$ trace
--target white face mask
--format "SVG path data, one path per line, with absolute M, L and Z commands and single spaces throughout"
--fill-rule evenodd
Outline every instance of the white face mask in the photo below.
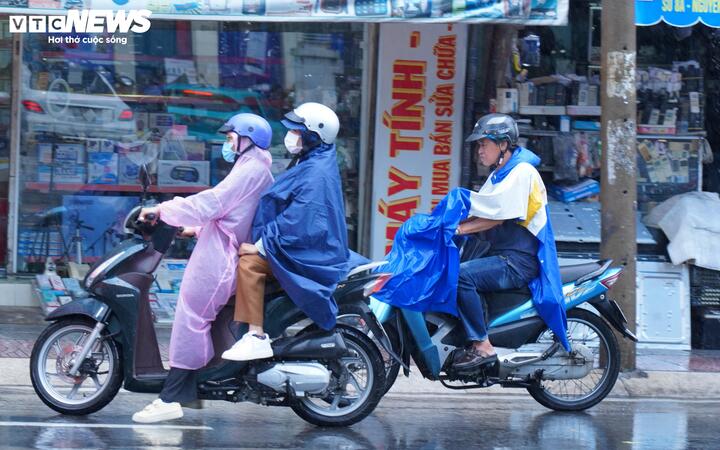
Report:
M 291 154 L 295 154 L 299 153 L 302 149 L 302 142 L 300 136 L 292 131 L 288 131 L 284 139 L 284 144 L 286 148 Z

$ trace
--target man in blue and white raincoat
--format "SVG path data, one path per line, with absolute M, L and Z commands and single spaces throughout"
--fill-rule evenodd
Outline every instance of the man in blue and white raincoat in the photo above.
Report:
M 478 158 L 483 165 L 491 167 L 493 172 L 479 192 L 470 192 L 469 218 L 461 223 L 457 229 L 457 234 L 483 233 L 483 238 L 490 243 L 489 251 L 482 257 L 464 262 L 460 265 L 457 296 L 458 310 L 466 331 L 469 346 L 455 361 L 455 368 L 462 370 L 472 369 L 498 360 L 488 336 L 483 309 L 484 293 L 530 286 L 537 311 L 568 349 L 565 312 L 562 302 L 562 288 L 553 234 L 548 218 L 546 189 L 536 167 L 541 160 L 527 149 L 517 146 L 518 130 L 514 119 L 504 114 L 490 114 L 479 120 L 466 142 L 476 142 Z

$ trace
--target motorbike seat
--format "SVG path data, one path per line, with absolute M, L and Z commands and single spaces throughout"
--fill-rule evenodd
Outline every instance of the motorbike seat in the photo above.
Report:
M 594 261 L 596 262 L 565 266 L 560 266 L 560 271 L 562 283 L 564 284 L 573 282 L 585 276 L 598 271 L 605 265 L 607 261 Z
M 529 300 L 532 296 L 531 290 L 527 287 L 491 292 L 485 294 L 485 302 L 484 307 L 488 322 L 518 307 Z
M 388 261 L 376 261 L 365 264 L 358 265 L 348 272 L 346 279 L 348 279 L 355 275 L 375 268 L 386 264 Z

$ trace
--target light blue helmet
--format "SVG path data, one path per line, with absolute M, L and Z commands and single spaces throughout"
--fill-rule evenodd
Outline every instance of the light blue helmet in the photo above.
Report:
M 217 131 L 221 133 L 227 133 L 231 131 L 236 133 L 240 136 L 248 137 L 256 146 L 263 149 L 267 149 L 270 147 L 272 138 L 272 130 L 270 125 L 267 120 L 257 115 L 248 113 L 241 113 L 233 116 Z

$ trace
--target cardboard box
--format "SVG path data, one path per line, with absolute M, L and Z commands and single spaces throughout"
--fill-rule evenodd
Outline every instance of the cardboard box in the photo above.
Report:
M 175 259 L 164 259 L 159 265 L 155 273 L 155 277 L 159 293 L 175 293 L 179 292 L 180 286 L 187 264 L 187 260 Z
M 54 163 L 63 163 L 84 164 L 85 160 L 85 144 L 56 144 L 55 146 Z
M 592 179 L 588 179 L 572 186 L 567 186 L 549 185 L 549 193 L 555 198 L 560 201 L 567 203 L 596 195 L 600 193 L 600 183 Z
M 534 94 L 535 88 L 534 83 L 528 82 L 519 84 L 518 89 L 518 100 L 519 106 L 529 106 L 533 104 Z
M 127 154 L 121 154 L 118 155 L 118 183 L 124 185 L 133 185 L 139 183 L 140 166 L 136 164 L 129 158 Z
M 186 155 L 186 160 L 191 161 L 206 161 L 205 152 L 205 142 L 199 141 L 185 140 L 183 143 Z
M 169 161 L 171 160 L 186 161 L 206 161 L 205 150 L 205 142 L 174 135 L 167 134 L 160 143 L 161 155 L 161 159 Z
M 149 113 L 149 119 L 150 129 L 157 129 L 162 135 L 170 129 L 171 129 L 174 123 L 174 118 L 172 114 L 156 113 Z
M 209 170 L 210 166 L 208 161 L 170 161 L 160 160 L 158 163 L 158 185 L 163 186 L 209 186 Z
M 85 144 L 55 144 L 52 169 L 53 173 L 52 181 L 55 183 L 65 183 L 82 184 L 86 182 L 87 172 L 85 165 Z
M 51 177 L 52 169 L 50 165 L 37 165 L 37 177 L 36 181 L 40 183 L 50 183 Z
M 597 85 L 589 85 L 588 88 L 587 102 L 587 106 L 597 106 L 599 105 L 598 98 L 599 90 L 599 86 Z
M 87 153 L 102 152 L 113 152 L 115 145 L 114 141 L 103 139 L 88 139 L 86 143 L 86 149 Z
M 582 106 L 590 106 L 588 105 L 589 99 L 589 91 L 590 86 L 586 83 L 581 83 L 578 90 L 578 98 L 577 105 Z
M 118 154 L 105 152 L 94 152 L 88 154 L 88 184 L 118 184 Z
M 38 143 L 37 145 L 38 163 L 42 164 L 46 164 L 48 165 L 52 163 L 53 159 L 53 143 Z
M 139 183 L 139 178 L 140 165 L 135 162 L 144 160 L 146 148 L 144 143 L 118 143 L 117 147 L 118 157 L 118 183 L 125 185 L 134 185 Z
M 519 94 L 517 89 L 498 88 L 496 91 L 497 111 L 499 113 L 509 114 L 510 113 L 514 113 L 518 111 L 518 100 Z
M 80 184 L 85 184 L 87 177 L 87 168 L 83 165 L 81 166 L 74 162 L 55 162 L 53 169 L 53 177 L 52 181 L 55 183 Z
M 149 119 L 149 113 L 145 112 L 138 112 L 134 112 L 134 116 L 136 124 L 136 129 L 139 131 L 144 131 L 149 130 L 150 126 Z

